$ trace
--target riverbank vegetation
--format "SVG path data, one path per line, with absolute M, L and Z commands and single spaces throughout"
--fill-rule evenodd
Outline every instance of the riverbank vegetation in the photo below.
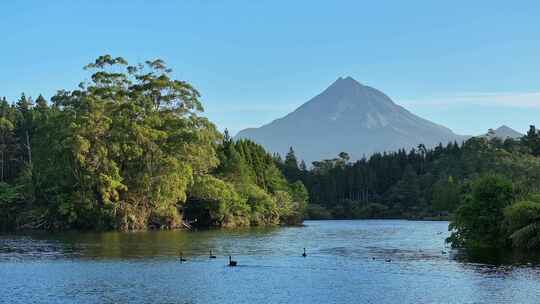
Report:
M 292 148 L 280 165 L 286 177 L 291 181 L 299 180 L 305 184 L 309 193 L 308 217 L 318 219 L 383 218 L 431 219 L 452 219 L 450 228 L 453 232 L 449 240 L 455 247 L 515 247 L 532 249 L 540 247 L 540 155 L 540 134 L 532 125 L 530 131 L 520 139 L 506 139 L 482 137 L 473 137 L 461 144 L 451 143 L 428 149 L 421 145 L 416 149 L 409 151 L 402 150 L 390 153 L 377 153 L 368 158 L 350 162 L 347 153 L 341 153 L 337 158 L 314 162 L 310 169 L 302 162 L 298 164 Z
M 450 226 L 452 233 L 448 241 L 452 243 L 452 247 L 481 248 L 513 248 L 528 251 L 540 248 L 540 193 L 534 192 L 525 194 L 518 192 L 511 180 L 499 175 L 487 175 L 473 182 L 471 193 L 466 196 L 462 205 L 457 209 L 455 217 Z
M 143 64 L 130 65 L 122 57 L 100 56 L 84 68 L 92 72 L 89 81 L 81 83 L 78 89 L 71 91 L 61 90 L 47 102 L 41 95 L 34 101 L 23 94 L 17 102 L 8 102 L 4 97 L 0 102 L 0 229 L 114 229 L 125 230 L 180 227 L 186 222 L 199 226 L 233 227 L 238 226 L 292 224 L 301 222 L 308 194 L 301 182 L 289 183 L 283 176 L 272 157 L 260 145 L 247 141 L 233 141 L 227 134 L 222 135 L 211 122 L 200 114 L 203 110 L 199 92 L 187 82 L 171 78 L 171 72 L 161 60 L 147 61 Z

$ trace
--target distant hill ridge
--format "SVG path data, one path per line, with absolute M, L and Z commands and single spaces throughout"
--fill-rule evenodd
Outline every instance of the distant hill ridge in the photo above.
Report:
M 335 157 L 338 153 L 344 151 L 350 154 L 353 160 L 378 152 L 393 151 L 402 148 L 408 149 L 423 144 L 430 148 L 441 142 L 445 144 L 452 141 L 462 142 L 466 137 L 455 134 L 450 129 L 417 116 L 395 103 L 384 93 L 374 88 L 363 85 L 350 77 L 342 78 L 340 77 L 321 93 L 308 101 L 289 114 L 270 123 L 257 128 L 251 128 L 240 131 L 235 138 L 249 138 L 261 144 L 271 151 L 282 154 L 286 153 L 291 145 L 295 150 L 298 157 L 309 162 L 322 159 Z
M 491 139 L 497 137 L 495 138 L 505 139 L 510 138 L 515 139 L 519 138 L 523 136 L 523 134 L 505 125 L 503 125 L 496 129 L 490 129 L 487 134 L 483 136 Z

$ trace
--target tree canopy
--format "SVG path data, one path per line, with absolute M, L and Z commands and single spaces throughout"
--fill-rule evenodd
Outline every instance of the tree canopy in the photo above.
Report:
M 149 60 L 141 64 L 131 65 L 124 58 L 105 55 L 84 67 L 91 72 L 90 81 L 82 82 L 75 91 L 61 90 L 51 98 L 50 104 L 40 95 L 35 102 L 23 94 L 17 102 L 11 104 L 4 98 L 0 102 L 1 207 L 3 227 L 53 229 L 119 229 L 172 228 L 181 226 L 186 210 L 205 209 L 200 215 L 208 218 L 191 218 L 213 225 L 280 224 L 290 214 L 300 211 L 305 202 L 306 197 L 294 196 L 297 187 L 287 181 L 275 165 L 272 157 L 260 146 L 248 141 L 234 142 L 226 133 L 225 138 L 208 119 L 199 115 L 203 110 L 199 92 L 189 83 L 172 77 L 171 71 L 161 59 Z M 292 198 L 305 200 L 292 202 Z M 254 213 L 259 220 L 253 221 Z M 298 215 L 296 223 L 303 217 Z

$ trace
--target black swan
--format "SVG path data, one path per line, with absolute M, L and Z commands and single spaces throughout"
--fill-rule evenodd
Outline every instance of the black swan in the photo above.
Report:
M 232 266 L 237 266 L 237 261 L 232 260 L 232 258 L 233 257 L 229 256 L 229 266 L 234 267 Z
M 184 253 L 180 252 L 180 262 L 183 263 L 181 262 L 185 262 L 188 260 L 183 257 L 183 254 Z

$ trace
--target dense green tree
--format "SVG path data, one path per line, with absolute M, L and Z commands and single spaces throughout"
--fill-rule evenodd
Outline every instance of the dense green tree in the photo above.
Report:
M 513 195 L 512 183 L 502 177 L 495 175 L 487 175 L 475 181 L 472 186 L 472 192 L 463 205 L 458 208 L 454 220 L 450 223 L 450 228 L 453 232 L 449 239 L 454 247 L 464 246 L 467 247 L 495 247 L 504 246 L 505 239 L 502 225 L 504 218 L 504 209 L 512 203 Z
M 0 229 L 6 230 L 17 226 L 16 217 L 17 219 L 17 213 L 20 212 L 20 206 L 22 195 L 20 187 L 11 186 L 3 182 L 0 182 L 0 216 L 3 220 L 0 223 Z
M 514 247 L 530 250 L 534 250 L 540 248 L 540 194 L 533 194 L 525 198 L 508 207 L 504 210 L 506 231 Z
M 298 168 L 298 162 L 294 151 L 292 147 L 290 147 L 289 151 L 286 155 L 285 159 L 284 164 L 286 168 Z
M 95 71 L 91 82 L 81 84 L 80 89 L 70 92 L 61 92 L 52 99 L 61 112 L 61 119 L 57 121 L 69 132 L 63 141 L 70 147 L 65 152 L 71 160 L 69 164 L 74 178 L 72 197 L 60 203 L 58 213 L 68 218 L 60 221 L 84 227 L 91 218 L 99 217 L 98 223 L 123 229 L 139 229 L 147 226 L 149 219 L 161 218 L 167 222 L 178 222 L 177 204 L 186 200 L 187 189 L 194 173 L 203 173 L 218 163 L 211 142 L 218 138 L 215 128 L 196 113 L 202 109 L 198 99 L 199 93 L 187 83 L 169 78 L 170 72 L 161 60 L 147 61 L 144 65 L 130 66 L 123 58 L 107 56 L 100 57 L 85 68 Z M 199 131 L 195 137 L 193 131 Z
M 245 200 L 238 194 L 233 185 L 214 177 L 207 175 L 196 177 L 190 192 L 190 197 L 184 209 L 185 214 L 191 221 L 192 225 L 203 227 L 217 227 L 240 226 L 249 224 L 250 209 Z
M 186 205 L 187 215 L 191 222 L 205 223 L 209 222 L 215 225 L 230 227 L 247 224 L 252 225 L 274 225 L 282 223 L 296 224 L 302 221 L 303 216 L 307 202 L 307 191 L 301 181 L 288 183 L 277 166 L 282 165 L 276 158 L 268 153 L 259 145 L 247 140 L 241 140 L 235 141 L 225 132 L 222 142 L 216 149 L 220 164 L 212 173 L 226 181 L 239 198 L 240 209 L 245 211 L 242 216 L 230 212 L 226 208 L 224 213 L 217 213 L 212 209 L 208 199 L 196 193 L 191 193 L 191 197 Z M 217 198 L 213 200 L 213 206 L 226 205 Z M 215 214 L 220 214 L 224 218 L 216 220 Z
M 9 150 L 14 148 L 14 143 L 13 145 L 14 140 L 13 135 L 14 126 L 11 121 L 4 117 L 0 117 L 0 166 L 1 164 L 0 173 L 0 182 L 4 182 L 7 178 L 9 167 L 8 168 L 9 162 L 9 158 L 12 153 L 13 152 Z
M 415 171 L 409 164 L 405 169 L 402 177 L 390 190 L 390 201 L 393 207 L 405 212 L 415 207 L 422 207 L 420 200 L 422 200 L 420 193 L 420 189 L 417 175 Z
M 534 156 L 540 156 L 540 136 L 534 125 L 531 125 L 526 135 L 521 138 L 522 143 L 527 147 Z
M 301 174 L 297 158 L 294 151 L 292 147 L 290 147 L 289 151 L 286 155 L 283 165 L 283 173 L 288 180 L 291 181 L 296 181 L 300 179 Z
M 461 202 L 461 196 L 460 198 L 461 191 L 459 186 L 451 175 L 447 178 L 444 178 L 436 182 L 433 186 L 432 206 L 435 211 L 444 211 L 449 212 L 454 211 L 455 208 L 458 207 Z
M 308 169 L 306 163 L 305 164 L 304 160 L 302 160 L 299 165 L 299 168 L 303 174 L 306 174 L 304 173 L 308 171 Z

